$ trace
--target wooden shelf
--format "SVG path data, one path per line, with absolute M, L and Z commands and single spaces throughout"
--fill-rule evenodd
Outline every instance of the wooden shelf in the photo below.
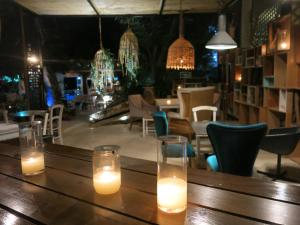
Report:
M 242 62 L 233 73 L 241 74 L 241 82 L 234 84 L 233 102 L 234 108 L 234 112 L 242 123 L 266 122 L 270 128 L 281 127 L 287 127 L 292 125 L 296 125 L 300 126 L 300 50 L 300 27 L 290 15 L 286 15 L 275 20 L 268 24 L 268 42 L 263 46 L 242 50 L 238 49 L 235 55 L 241 57 L 234 62 Z M 300 2 L 296 7 L 300 7 Z

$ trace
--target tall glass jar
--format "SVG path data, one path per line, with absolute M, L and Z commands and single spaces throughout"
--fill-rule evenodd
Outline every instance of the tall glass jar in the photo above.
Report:
M 44 159 L 43 147 L 42 134 L 42 121 L 35 121 L 32 123 L 28 122 L 19 124 L 19 138 L 21 153 L 21 163 L 22 173 L 29 176 L 39 174 L 43 172 L 45 168 Z
M 187 138 L 180 136 L 168 135 L 170 136 L 162 136 L 158 138 L 158 164 L 157 179 L 157 200 L 158 208 L 163 211 L 169 213 L 177 213 L 181 212 L 185 210 L 187 205 Z
M 116 193 L 120 189 L 121 183 L 121 175 L 120 166 L 119 151 L 118 153 L 119 146 L 115 145 L 103 145 L 95 148 L 93 159 L 93 184 L 96 192 L 100 194 L 106 195 Z

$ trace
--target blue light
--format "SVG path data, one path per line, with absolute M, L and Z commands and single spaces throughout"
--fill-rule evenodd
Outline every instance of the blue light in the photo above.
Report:
M 47 88 L 46 98 L 47 102 L 47 106 L 50 107 L 54 105 L 55 101 L 52 89 L 48 87 Z
M 75 99 L 75 94 L 70 94 L 66 93 L 64 96 L 67 101 L 71 101 Z
M 81 80 L 81 77 L 77 77 L 77 80 Z

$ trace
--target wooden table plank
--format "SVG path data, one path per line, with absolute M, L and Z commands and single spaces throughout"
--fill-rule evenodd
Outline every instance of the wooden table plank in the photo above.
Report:
M 22 177 L 20 174 L 20 161 L 12 158 L 6 158 L 6 165 L 0 165 L 0 172 L 22 179 L 47 188 L 54 191 L 82 200 L 89 203 L 111 209 L 128 215 L 135 216 L 140 219 L 156 223 L 157 219 L 152 216 L 157 214 L 156 209 L 156 196 L 154 195 L 156 190 L 156 177 L 150 175 L 127 171 L 122 176 L 122 187 L 119 193 L 109 198 L 95 194 L 93 188 L 91 176 L 91 171 L 87 178 L 59 170 L 48 168 L 46 174 L 33 177 Z M 300 224 L 300 218 L 293 216 L 300 212 L 300 206 L 285 203 L 277 201 L 260 198 L 217 189 L 193 184 L 188 184 L 188 202 L 193 205 L 200 206 L 226 213 L 258 221 L 265 222 L 269 221 L 274 223 L 291 224 Z M 146 189 L 144 183 L 145 181 L 150 181 Z M 44 184 L 42 177 L 48 181 Z M 4 161 L 3 157 L 1 155 L 0 160 Z M 147 205 L 143 204 L 147 201 Z M 130 180 L 129 177 L 134 178 Z
M 38 223 L 33 223 L 23 218 L 9 212 L 4 209 L 1 208 L 1 204 L 0 207 L 0 220 L 1 224 L 8 225 L 33 225 Z
M 140 221 L 97 207 L 91 205 L 77 200 L 42 188 L 10 177 L 6 176 L 0 174 L 0 181 L 1 185 L 0 192 L 0 204 L 5 206 L 27 217 L 29 217 L 33 220 L 38 221 L 37 224 L 70 224 L 74 225 L 91 224 L 107 224 L 111 225 L 118 224 L 125 224 L 129 225 L 133 224 L 138 225 L 147 224 Z M 47 182 L 47 180 L 43 180 L 43 182 Z
M 227 173 L 225 177 L 224 174 L 189 168 L 188 171 L 188 181 L 191 183 L 217 188 L 223 190 L 227 190 L 240 193 L 267 198 L 300 205 L 300 188 L 297 186 L 274 182 L 269 182 L 258 179 L 246 177 L 238 177 Z M 67 163 L 73 160 L 66 156 L 70 155 L 73 158 L 81 160 L 75 160 L 72 167 L 67 169 L 71 172 L 77 173 L 82 175 L 86 175 L 85 172 L 81 174 L 81 171 L 91 170 L 90 164 L 86 164 L 85 160 L 91 163 L 92 159 L 92 151 L 75 148 L 69 146 L 55 145 L 48 145 L 47 149 L 56 165 L 50 165 L 56 168 L 63 169 L 65 165 L 71 165 Z M 121 162 L 122 168 L 148 174 L 156 175 L 157 165 L 155 162 L 125 157 L 121 157 Z M 18 158 L 19 152 L 19 147 L 4 144 L 0 144 L 0 154 L 3 154 Z M 66 157 L 61 157 L 58 155 L 63 155 Z M 55 163 L 58 159 L 60 163 Z

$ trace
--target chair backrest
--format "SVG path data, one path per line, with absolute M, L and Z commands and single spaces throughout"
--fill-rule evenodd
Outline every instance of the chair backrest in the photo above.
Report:
M 202 105 L 213 106 L 213 96 L 215 89 L 215 87 L 211 86 L 210 87 L 192 88 L 182 88 L 178 90 L 178 96 L 180 108 L 180 117 L 183 118 L 188 118 L 192 122 L 193 118 L 192 108 L 198 106 Z M 201 114 L 201 118 L 197 118 L 200 120 L 210 120 L 210 114 L 209 112 L 205 112 Z
M 59 104 L 55 105 L 53 105 L 50 109 L 49 123 L 50 125 L 50 134 L 52 135 L 54 143 L 57 139 L 60 142 L 62 142 L 62 118 L 64 106 L 65 105 Z
M 207 127 L 208 136 L 211 142 L 218 161 L 219 167 L 220 172 L 229 173 L 237 175 L 246 176 L 251 176 L 254 164 L 259 150 L 259 146 L 261 141 L 265 134 L 267 129 L 267 125 L 263 123 L 250 125 L 240 126 L 235 126 L 223 124 L 216 122 L 210 123 Z
M 138 117 L 142 116 L 142 96 L 140 94 L 137 94 L 133 95 L 129 95 L 128 98 L 129 109 L 129 113 L 131 117 Z
M 160 112 L 155 112 L 153 115 L 154 122 L 156 134 L 157 136 L 161 136 L 168 135 L 169 131 L 168 130 L 168 120 L 165 112 L 163 111 L 158 111 Z
M 211 111 L 213 115 L 213 119 L 211 120 L 216 121 L 216 116 L 218 108 L 213 106 L 198 106 L 193 108 L 192 107 L 194 121 L 196 122 L 198 121 L 197 112 L 200 111 Z
M 129 112 L 130 117 L 137 117 L 137 118 L 145 116 L 151 116 L 153 112 L 157 111 L 156 110 L 156 107 L 150 104 L 146 101 L 143 98 L 140 94 L 135 94 L 137 95 L 130 95 L 128 96 Z
M 261 143 L 260 146 L 261 149 L 277 154 L 282 155 L 288 155 L 292 153 L 295 149 L 300 139 L 300 127 L 287 127 L 289 128 L 282 127 L 284 128 L 280 128 L 270 129 L 268 135 L 267 135 L 263 138 Z
M 2 112 L 4 123 L 8 123 L 8 111 L 6 110 L 0 110 L 1 114 Z

